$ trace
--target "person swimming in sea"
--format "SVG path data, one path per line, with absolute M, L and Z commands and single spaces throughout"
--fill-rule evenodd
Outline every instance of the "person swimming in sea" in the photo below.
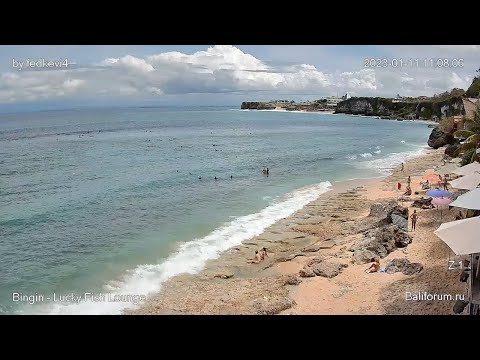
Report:
M 216 176 L 213 178 L 216 180 L 218 180 Z

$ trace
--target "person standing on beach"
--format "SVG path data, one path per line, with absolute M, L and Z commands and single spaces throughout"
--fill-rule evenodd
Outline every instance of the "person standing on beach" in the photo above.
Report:
M 418 218 L 418 213 L 417 215 L 416 210 L 414 210 L 413 214 L 410 216 L 412 225 L 412 231 L 415 231 L 416 227 L 416 223 Z
M 448 191 L 448 183 L 447 176 L 445 176 L 443 180 L 443 189 L 447 191 Z
M 458 214 L 455 219 L 455 220 L 459 220 L 463 219 L 463 215 L 461 209 Z
M 411 178 L 412 177 L 408 176 L 407 183 L 410 188 L 411 182 Z
M 404 164 L 402 161 L 401 166 L 401 171 L 404 172 Z

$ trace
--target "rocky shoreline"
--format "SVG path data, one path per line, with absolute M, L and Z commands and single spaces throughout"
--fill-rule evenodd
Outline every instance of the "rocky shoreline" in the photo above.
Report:
M 348 181 L 334 184 L 333 189 L 290 216 L 271 226 L 261 235 L 225 252 L 220 258 L 209 261 L 203 271 L 197 274 L 184 274 L 173 278 L 163 284 L 160 293 L 149 297 L 147 303 L 138 309 L 127 312 L 131 314 L 324 314 L 332 313 L 345 314 L 371 313 L 375 314 L 408 313 L 408 307 L 390 304 L 393 299 L 404 305 L 401 299 L 404 288 L 399 284 L 406 282 L 416 289 L 415 279 L 426 273 L 430 277 L 432 269 L 437 269 L 430 286 L 450 284 L 456 291 L 455 271 L 444 274 L 444 268 L 436 268 L 440 260 L 444 261 L 445 250 L 443 243 L 433 235 L 433 228 L 429 229 L 422 224 L 425 220 L 430 224 L 435 214 L 431 212 L 420 213 L 420 224 L 428 233 L 410 233 L 406 230 L 409 209 L 397 205 L 395 187 L 398 181 L 404 182 L 406 175 L 398 170 L 386 178 Z M 429 154 L 406 162 L 405 168 L 413 179 L 441 161 L 443 150 L 430 150 Z M 386 273 L 380 274 L 368 274 L 364 271 L 371 256 L 379 256 Z M 419 306 L 414 313 L 451 313 L 449 301 L 431 307 Z M 248 264 L 247 259 L 253 257 L 254 251 L 264 247 L 268 249 L 269 256 L 258 264 Z M 367 307 L 362 300 L 367 291 L 373 302 Z M 423 239 L 428 235 L 431 243 L 426 250 Z M 431 246 L 436 247 L 433 253 L 443 254 L 437 257 L 431 255 Z

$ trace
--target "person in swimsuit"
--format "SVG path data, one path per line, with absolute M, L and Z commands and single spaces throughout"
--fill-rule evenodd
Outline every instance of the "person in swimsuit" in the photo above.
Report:
M 412 231 L 415 231 L 416 227 L 416 223 L 418 218 L 418 215 L 415 209 L 413 213 L 411 216 L 410 216 L 412 224 Z
M 254 259 L 249 259 L 251 260 L 247 263 L 253 264 L 257 264 L 259 263 L 263 260 L 261 256 L 261 255 L 257 249 L 255 252 L 255 255 Z
M 264 261 L 265 257 L 269 257 L 268 256 L 267 250 L 264 246 L 260 252 L 262 261 L 263 259 Z
M 380 269 L 380 261 L 378 257 L 374 258 L 372 258 L 371 261 L 372 262 L 371 266 L 367 269 L 365 271 L 369 273 L 378 272 Z

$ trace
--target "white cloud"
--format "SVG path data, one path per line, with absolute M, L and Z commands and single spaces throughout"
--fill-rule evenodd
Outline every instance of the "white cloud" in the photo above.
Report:
M 426 95 L 445 91 L 454 87 L 467 88 L 471 79 L 459 69 L 374 68 L 357 68 L 350 71 L 328 73 L 311 64 L 296 64 L 280 67 L 261 60 L 233 46 L 221 45 L 191 54 L 176 52 L 166 52 L 142 58 L 129 55 L 117 58 L 107 58 L 91 67 L 76 69 L 41 71 L 18 71 L 5 73 L 0 76 L 0 103 L 73 98 L 85 99 L 100 98 L 128 98 L 151 99 L 173 95 L 191 94 L 242 93 L 294 94 L 328 95 L 339 94 L 349 91 L 354 95 L 377 96 L 393 96 L 399 93 L 403 95 Z M 478 51 L 477 47 L 473 46 L 462 51 Z

